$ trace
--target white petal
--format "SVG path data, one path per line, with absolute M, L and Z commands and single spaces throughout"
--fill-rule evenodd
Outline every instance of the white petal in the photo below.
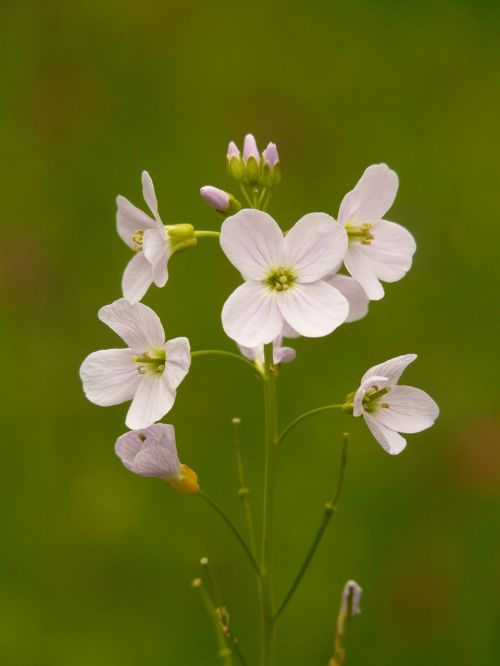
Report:
M 339 220 L 340 224 L 351 223 L 359 224 L 379 221 L 391 207 L 396 197 L 398 186 L 398 175 L 385 164 L 377 164 L 368 167 L 354 189 L 355 195 L 348 193 L 342 201 L 339 212 Z
M 116 405 L 132 399 L 141 378 L 131 358 L 133 352 L 129 349 L 109 349 L 95 352 L 89 355 L 83 362 L 80 369 L 80 375 L 86 397 L 95 404 L 102 406 Z
M 400 225 L 386 220 L 381 220 L 371 229 L 375 239 L 368 245 L 357 244 L 360 251 L 370 260 L 373 271 L 377 278 L 386 282 L 394 282 L 400 280 L 408 271 L 412 264 L 412 258 L 416 250 L 416 243 L 410 232 Z
M 356 242 L 350 242 L 347 253 L 344 258 L 344 263 L 347 270 L 354 279 L 362 286 L 370 300 L 380 300 L 384 295 L 384 290 L 375 273 L 373 265 L 369 258 L 363 252 L 361 248 L 361 244 Z
M 152 309 L 141 303 L 131 304 L 125 299 L 120 299 L 111 304 L 103 307 L 98 312 L 99 318 L 121 337 L 134 352 L 140 354 L 152 348 L 163 348 L 165 341 L 165 335 L 160 319 Z
M 277 301 L 284 319 L 291 327 L 301 335 L 308 337 L 320 337 L 330 333 L 346 320 L 349 309 L 348 302 L 340 292 L 323 280 L 308 284 L 296 284 L 288 290 L 279 294 Z
M 265 360 L 264 353 L 264 348 L 263 344 L 258 347 L 252 348 L 237 344 L 238 348 L 241 354 L 246 358 L 254 362 L 262 364 Z
M 126 468 L 135 473 L 144 476 L 166 478 L 172 477 L 177 475 L 180 464 L 176 448 L 174 426 L 166 424 L 156 424 L 147 428 L 126 433 L 117 439 L 115 446 L 115 452 Z
M 179 337 L 167 341 L 165 345 L 166 357 L 166 364 L 165 375 L 168 379 L 169 385 L 175 390 L 186 376 L 189 370 L 191 362 L 190 347 L 189 340 L 185 337 Z
M 292 338 L 296 338 L 300 337 L 300 334 L 296 331 L 286 322 L 285 321 L 283 327 L 282 331 L 282 335 L 283 337 Z
M 273 360 L 275 365 L 282 363 L 289 363 L 296 359 L 296 350 L 290 347 L 282 346 L 282 340 L 281 336 L 274 342 L 273 351 Z
M 118 233 L 124 242 L 133 249 L 136 249 L 136 243 L 131 239 L 137 230 L 145 230 L 151 228 L 155 225 L 155 221 L 142 211 L 135 206 L 124 197 L 118 196 L 116 200 L 117 206 L 116 220 Z
M 362 377 L 361 384 L 374 376 L 380 376 L 388 378 L 390 384 L 396 384 L 406 367 L 417 358 L 417 354 L 406 354 L 394 358 L 370 368 Z
M 146 258 L 152 267 L 153 279 L 157 287 L 164 287 L 168 279 L 168 271 L 167 264 L 170 254 L 164 227 L 162 226 L 161 230 L 154 228 L 145 232 L 143 242 L 143 251 Z
M 222 325 L 227 335 L 241 345 L 248 347 L 257 347 L 271 342 L 281 333 L 283 322 L 283 318 L 278 308 L 276 294 L 261 283 L 255 282 L 246 282 L 235 290 L 224 304 L 222 312 Z
M 347 299 L 349 306 L 349 314 L 345 322 L 352 322 L 364 318 L 368 312 L 369 300 L 365 291 L 353 278 L 344 275 L 336 274 L 325 279 L 330 284 L 341 292 Z
M 251 209 L 244 209 L 225 220 L 221 228 L 220 243 L 224 252 L 233 265 L 239 270 L 245 279 L 262 280 L 269 272 L 270 268 L 275 268 L 284 264 L 286 259 L 285 244 L 282 231 L 273 218 L 266 213 Z
M 319 280 L 336 269 L 346 253 L 348 245 L 347 234 L 343 226 L 338 223 L 330 216 L 324 213 L 312 213 L 304 216 L 292 227 L 285 237 L 285 243 L 287 250 L 287 263 L 298 275 L 299 282 L 311 282 Z
M 153 270 L 151 265 L 145 257 L 142 251 L 138 251 L 133 257 L 126 266 L 122 279 L 122 288 L 123 294 L 127 301 L 132 304 L 137 303 L 143 298 L 152 282 L 152 276 Z
M 356 391 L 353 402 L 353 416 L 358 417 L 364 413 L 364 409 L 363 400 L 367 391 L 374 388 L 376 390 L 384 388 L 390 385 L 390 381 L 387 377 L 376 375 L 371 375 L 362 381 L 360 386 Z
M 147 427 L 162 418 L 172 407 L 175 401 L 175 393 L 164 380 L 163 373 L 157 373 L 153 371 L 148 371 L 143 375 L 141 375 L 141 380 L 137 388 L 134 398 L 127 414 L 126 423 L 127 427 L 134 430 Z
M 159 217 L 158 210 L 158 205 L 154 187 L 153 182 L 150 176 L 147 171 L 142 171 L 142 184 L 143 196 L 145 201 L 153 214 L 153 215 L 157 221 Z
M 380 401 L 389 404 L 388 408 L 379 408 L 376 413 L 377 422 L 397 432 L 410 433 L 416 433 L 431 427 L 439 414 L 439 408 L 433 399 L 425 392 L 417 388 L 405 386 L 394 386 L 390 392 L 382 397 Z
M 406 440 L 398 433 L 387 428 L 370 415 L 364 413 L 363 417 L 368 427 L 375 438 L 385 451 L 392 455 L 396 455 L 402 452 L 406 446 Z

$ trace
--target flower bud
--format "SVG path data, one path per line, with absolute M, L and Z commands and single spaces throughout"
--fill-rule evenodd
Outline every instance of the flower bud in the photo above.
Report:
M 244 164 L 241 158 L 239 149 L 233 141 L 231 141 L 228 146 L 227 155 L 227 169 L 229 174 L 234 180 L 239 181 L 243 180 L 244 174 Z
M 244 169 L 244 175 L 246 180 L 251 184 L 259 182 L 261 156 L 260 156 L 255 138 L 250 134 L 246 134 L 244 141 L 243 155 Z
M 270 142 L 262 154 L 263 164 L 262 182 L 266 188 L 271 188 L 279 184 L 281 180 L 281 172 L 278 152 L 275 144 Z
M 170 477 L 165 479 L 168 485 L 179 492 L 193 494 L 198 493 L 200 489 L 196 472 L 186 465 L 184 464 L 180 464 L 177 476 Z
M 269 166 L 271 170 L 279 163 L 279 155 L 277 149 L 276 144 L 270 142 L 264 151 L 263 151 L 262 155 L 265 164 Z
M 234 213 L 241 209 L 241 204 L 235 199 L 233 195 L 215 187 L 211 186 L 205 186 L 200 189 L 200 193 L 204 200 L 213 208 L 219 212 L 226 214 L 229 213 Z
M 197 243 L 194 233 L 195 231 L 194 226 L 188 223 L 180 223 L 182 224 L 169 225 L 165 225 L 165 230 L 168 237 L 170 250 L 172 254 L 189 248 L 195 246 Z

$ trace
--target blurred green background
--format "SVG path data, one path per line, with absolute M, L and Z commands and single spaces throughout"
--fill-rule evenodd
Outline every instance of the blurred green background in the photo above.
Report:
M 125 405 L 102 410 L 84 400 L 78 376 L 79 363 L 92 350 L 119 346 L 117 337 L 96 319 L 96 309 L 120 296 L 120 275 L 131 254 L 115 233 L 115 197 L 119 192 L 141 206 L 140 171 L 147 168 L 154 179 L 164 222 L 188 221 L 200 228 L 217 229 L 221 220 L 198 196 L 200 185 L 231 186 L 225 171 L 226 143 L 252 130 L 263 149 L 269 139 L 278 142 L 284 178 L 269 210 L 286 229 L 305 212 L 320 210 L 336 215 L 340 200 L 370 163 L 385 161 L 400 173 L 400 192 L 389 217 L 413 231 L 419 247 L 412 270 L 403 281 L 387 287 L 385 300 L 372 304 L 369 317 L 320 340 L 299 340 L 297 361 L 283 369 L 279 390 L 282 425 L 303 410 L 343 398 L 369 366 L 401 353 L 418 352 L 419 360 L 406 371 L 405 382 L 429 391 L 443 412 L 434 429 L 409 437 L 408 449 L 395 459 L 385 454 L 360 421 L 329 413 L 301 425 L 284 446 L 279 482 L 276 555 L 278 596 L 286 590 L 319 521 L 338 465 L 339 433 L 352 432 L 347 481 L 339 512 L 279 629 L 277 665 L 327 665 L 341 587 L 352 576 L 364 587 L 363 610 L 350 635 L 348 664 L 391 666 L 498 663 L 494 642 L 500 595 L 498 514 L 500 467 L 495 318 L 500 205 L 498 181 L 500 35 L 498 2 L 289 1 L 256 3 L 132 0 L 44 1 L 1 0 L 0 105 L 1 184 L 2 437 L 0 475 L 0 663 L 12 666 L 197 666 L 217 663 L 212 630 L 190 581 L 199 573 L 198 558 L 207 555 L 221 580 L 235 630 L 252 659 L 256 648 L 256 598 L 251 571 L 220 521 L 199 498 L 175 494 L 159 481 L 131 476 L 113 455 L 114 439 L 124 431 Z M 229 360 L 196 359 L 167 421 L 175 423 L 182 459 L 198 470 L 204 486 L 241 524 L 230 419 L 240 415 L 249 476 L 258 507 L 263 463 L 261 394 L 252 375 Z M 194 348 L 234 348 L 221 329 L 219 309 L 240 278 L 209 238 L 193 251 L 174 257 L 166 289 L 151 289 L 145 301 L 159 311 L 169 337 L 188 335 Z

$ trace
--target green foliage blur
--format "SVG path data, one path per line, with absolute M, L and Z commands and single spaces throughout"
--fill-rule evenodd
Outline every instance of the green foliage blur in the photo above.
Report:
M 411 229 L 419 244 L 413 268 L 405 279 L 387 287 L 385 300 L 372 304 L 368 317 L 318 341 L 299 339 L 297 361 L 283 368 L 279 388 L 281 425 L 306 409 L 343 399 L 369 366 L 402 353 L 417 352 L 420 359 L 406 371 L 405 382 L 425 389 L 439 402 L 442 414 L 434 429 L 410 437 L 407 451 L 395 458 L 384 453 L 360 421 L 333 412 L 301 424 L 283 447 L 279 480 L 276 555 L 278 597 L 285 592 L 313 536 L 337 471 L 341 431 L 351 432 L 350 459 L 340 509 L 278 632 L 277 665 L 327 666 L 342 585 L 353 577 L 364 587 L 362 610 L 349 635 L 348 665 L 406 666 L 497 663 L 494 642 L 500 595 L 498 512 L 500 477 L 496 311 L 500 197 L 498 183 L 500 32 L 499 2 L 323 0 L 254 3 L 135 0 L 1 0 L 0 7 L 1 282 L 2 424 L 0 467 L 0 664 L 11 666 L 209 666 L 218 662 L 212 628 L 189 581 L 199 574 L 199 557 L 207 556 L 222 585 L 235 631 L 252 660 L 257 647 L 256 593 L 251 570 L 222 523 L 198 497 L 177 495 L 160 481 L 135 477 L 123 468 L 112 451 L 116 437 L 124 432 L 125 405 L 104 409 L 85 401 L 78 376 L 79 364 L 90 351 L 121 345 L 115 335 L 96 319 L 97 308 L 121 296 L 120 278 L 130 254 L 115 232 L 115 197 L 119 192 L 141 207 L 140 172 L 146 168 L 154 178 L 164 223 L 191 222 L 199 228 L 218 229 L 222 219 L 197 194 L 202 184 L 230 188 L 224 165 L 227 142 L 253 131 L 262 149 L 269 140 L 278 144 L 284 177 L 269 210 L 286 229 L 305 212 L 324 211 L 336 216 L 340 201 L 370 163 L 385 161 L 400 174 L 400 192 L 389 217 Z M 226 359 L 196 358 L 167 421 L 176 424 L 181 459 L 198 471 L 203 486 L 244 526 L 238 497 L 230 418 L 240 415 L 249 480 L 258 512 L 263 470 L 262 397 L 252 374 Z M 220 327 L 220 308 L 240 278 L 211 239 L 203 239 L 196 249 L 174 257 L 166 289 L 151 289 L 144 301 L 159 311 L 169 337 L 188 335 L 194 348 L 235 349 Z

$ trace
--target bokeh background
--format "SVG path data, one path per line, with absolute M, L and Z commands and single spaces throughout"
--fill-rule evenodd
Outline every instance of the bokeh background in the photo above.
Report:
M 38 1 L 2 0 L 0 7 L 1 282 L 2 418 L 0 481 L 0 663 L 12 666 L 197 666 L 217 663 L 212 629 L 190 581 L 199 573 L 198 559 L 206 554 L 222 584 L 234 627 L 252 664 L 256 647 L 256 598 L 251 571 L 219 520 L 199 498 L 177 495 L 158 481 L 135 477 L 122 468 L 113 451 L 114 439 L 124 431 L 125 405 L 102 410 L 84 400 L 78 376 L 79 363 L 90 351 L 119 345 L 117 338 L 96 319 L 96 309 L 120 296 L 120 275 L 130 255 L 114 231 L 115 197 L 119 192 L 141 206 L 140 173 L 145 167 L 153 174 L 164 222 L 188 221 L 200 228 L 217 229 L 221 220 L 198 196 L 200 185 L 231 186 L 224 169 L 227 142 L 253 130 L 262 148 L 269 139 L 278 142 L 284 177 L 270 210 L 286 229 L 305 212 L 320 210 L 336 215 L 340 200 L 370 163 L 385 161 L 399 172 L 401 187 L 390 217 L 409 227 L 419 242 L 413 268 L 361 322 L 344 326 L 327 339 L 297 341 L 297 362 L 283 369 L 280 387 L 282 425 L 303 410 L 343 398 L 369 366 L 401 353 L 418 352 L 419 360 L 406 371 L 405 382 L 424 388 L 440 403 L 442 414 L 434 429 L 409 437 L 408 449 L 396 459 L 385 455 L 360 421 L 329 413 L 301 425 L 284 447 L 279 481 L 276 555 L 278 595 L 283 594 L 312 537 L 337 470 L 340 432 L 352 432 L 347 481 L 339 512 L 279 630 L 277 664 L 327 664 L 341 588 L 351 576 L 364 587 L 363 614 L 352 624 L 348 664 L 395 666 L 498 663 L 495 632 L 500 596 L 498 509 L 500 477 L 496 314 L 500 195 L 498 180 L 500 96 L 499 4 L 495 2 L 296 1 L 255 3 L 131 0 Z M 251 374 L 230 361 L 197 358 L 168 419 L 176 425 L 182 459 L 198 470 L 204 487 L 241 523 L 230 418 L 240 415 L 250 483 L 258 511 L 263 461 L 261 394 Z M 221 329 L 219 311 L 239 277 L 209 238 L 195 250 L 173 258 L 168 287 L 151 290 L 145 301 L 159 311 L 169 336 L 188 335 L 194 348 L 234 348 Z

